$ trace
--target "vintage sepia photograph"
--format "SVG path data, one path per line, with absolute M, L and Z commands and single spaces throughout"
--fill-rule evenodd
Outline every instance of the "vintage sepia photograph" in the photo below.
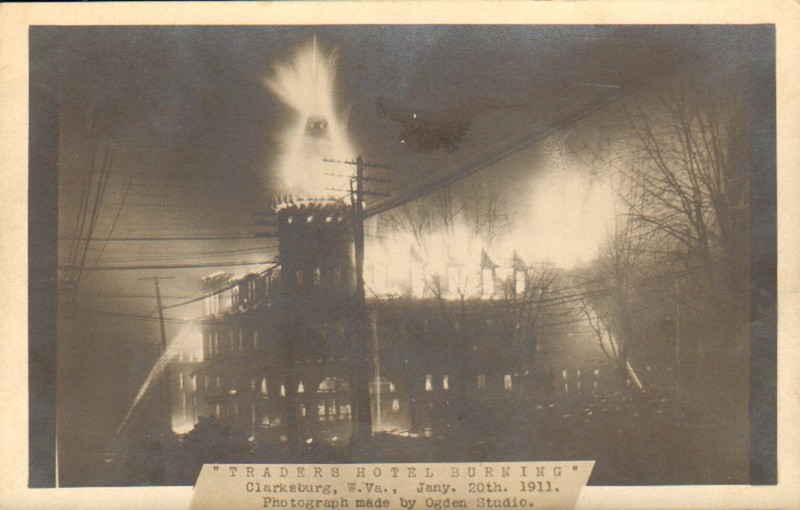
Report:
M 593 460 L 590 486 L 747 485 L 776 484 L 776 237 L 775 25 L 439 25 L 33 26 L 29 27 L 31 219 L 39 222 L 30 244 L 31 368 L 38 352 L 54 352 L 55 367 L 31 371 L 30 487 L 192 486 L 204 463 L 428 463 Z M 36 399 L 36 389 L 54 393 L 52 405 Z

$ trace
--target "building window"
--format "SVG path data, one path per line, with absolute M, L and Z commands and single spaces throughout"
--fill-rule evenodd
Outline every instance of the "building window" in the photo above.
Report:
M 442 382 L 442 386 L 443 390 L 449 390 L 449 377 L 448 375 L 444 375 Z
M 394 384 L 393 382 L 389 382 L 389 389 L 390 393 L 394 393 L 396 389 Z
M 253 331 L 253 348 L 258 350 L 259 346 L 259 339 L 258 330 L 254 328 Z
M 282 383 L 281 382 L 280 389 L 280 395 L 281 397 L 285 397 L 286 396 L 286 392 L 285 385 Z
M 346 405 L 341 405 L 339 409 L 340 413 L 339 416 L 340 420 L 350 419 L 351 415 L 351 405 L 349 404 L 344 404 Z
M 486 379 L 484 374 L 479 374 L 477 377 L 477 385 L 478 389 L 485 389 L 486 387 Z
M 191 391 L 196 392 L 197 390 L 197 379 L 196 374 L 192 374 L 190 377 L 191 383 Z
M 508 374 L 504 376 L 504 389 L 507 390 L 511 390 L 512 388 L 512 376 Z
M 395 398 L 392 402 L 392 411 L 397 412 L 400 410 L 400 404 L 399 399 Z
M 315 287 L 319 287 L 321 283 L 321 272 L 320 268 L 315 268 L 312 275 L 312 285 Z
M 252 378 L 250 383 L 251 391 L 254 392 L 256 391 L 256 382 L 254 378 Z
M 261 382 L 261 393 L 265 395 L 267 395 L 267 382 L 266 378 L 263 378 Z
M 205 375 L 204 378 L 204 389 L 208 389 L 208 388 L 210 384 L 210 379 L 208 375 Z
M 328 416 L 333 420 L 336 414 L 336 404 L 335 400 L 331 400 L 328 404 Z
M 182 390 L 184 389 L 184 375 L 185 374 L 181 373 L 179 375 L 179 389 Z
M 300 403 L 298 406 L 300 413 L 300 414 L 302 417 L 306 417 L 306 408 L 304 404 Z
M 303 283 L 304 278 L 303 271 L 302 269 L 299 269 L 295 271 L 295 286 L 297 290 L 302 290 L 304 286 Z
M 221 387 L 221 380 L 220 376 L 217 376 L 216 379 L 216 387 L 219 388 Z
M 216 404 L 215 407 L 215 414 L 217 418 L 220 418 L 221 410 L 221 408 L 220 404 Z
M 325 419 L 326 407 L 324 401 L 322 401 L 318 403 L 318 417 L 320 421 L 324 421 Z
M 301 394 L 304 393 L 304 386 L 302 381 L 300 381 L 298 385 L 297 392 L 297 393 Z
M 432 383 L 432 375 L 426 375 L 425 378 L 425 391 L 429 392 L 433 390 Z

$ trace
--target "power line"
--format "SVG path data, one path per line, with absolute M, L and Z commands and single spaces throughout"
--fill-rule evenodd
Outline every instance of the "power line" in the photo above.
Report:
M 130 189 L 133 182 L 133 175 L 129 179 L 119 206 L 111 226 L 107 237 L 97 257 L 94 262 L 92 270 L 97 267 L 107 247 L 117 223 L 123 208 Z
M 80 295 L 84 297 L 95 297 L 119 299 L 153 299 L 153 295 L 149 294 L 145 294 L 107 293 L 99 292 L 97 293 L 81 293 Z M 189 296 L 178 296 L 162 295 L 162 299 L 171 299 L 175 300 L 180 299 L 185 299 Z
M 203 300 L 211 296 L 220 294 L 226 291 L 231 289 L 238 284 L 234 283 L 231 283 L 226 286 L 222 288 L 218 289 L 211 293 L 205 294 L 196 298 L 193 298 L 184 302 L 170 305 L 163 307 L 164 309 L 171 308 L 175 308 L 183 306 Z M 263 276 L 274 270 L 280 264 L 276 263 L 258 272 L 256 276 Z
M 85 265 L 92 236 L 96 227 L 104 196 L 105 186 L 107 182 L 113 166 L 113 152 L 109 157 L 109 152 L 107 147 L 105 147 L 103 158 L 101 165 L 101 171 L 97 185 L 93 207 L 85 244 L 84 244 L 80 263 L 77 269 L 77 275 L 75 279 L 74 293 L 79 287 Z
M 381 203 L 372 208 L 365 210 L 365 219 L 388 211 L 418 199 L 432 192 L 455 183 L 479 171 L 489 167 L 547 137 L 581 120 L 621 98 L 625 95 L 646 85 L 642 83 L 637 86 L 623 89 L 618 93 L 600 97 L 590 102 L 586 107 L 558 118 L 546 128 L 518 138 L 491 154 L 481 158 L 456 172 L 445 175 L 395 200 Z
M 95 135 L 84 172 L 84 177 L 78 213 L 73 231 L 74 242 L 70 246 L 68 261 L 70 263 L 75 263 L 78 258 L 78 252 L 80 244 L 80 236 L 83 236 L 84 229 L 89 200 L 94 174 L 96 154 L 99 143 L 99 136 Z
M 270 263 L 270 261 L 244 261 L 242 262 L 223 262 L 213 263 L 191 264 L 159 265 L 120 266 L 99 266 L 94 269 L 96 271 L 111 271 L 134 270 L 147 270 L 170 269 L 191 269 L 196 268 L 219 267 L 249 266 L 256 265 L 262 265 Z M 74 265 L 63 265 L 58 267 L 59 270 L 68 270 L 74 268 Z
M 122 312 L 118 312 L 106 310 L 100 310 L 88 308 L 75 308 L 79 311 L 98 315 L 116 317 L 134 320 L 150 321 L 159 322 L 161 318 L 150 315 L 135 314 Z M 197 322 L 190 319 L 182 319 L 174 317 L 163 317 L 164 322 L 178 323 L 183 324 Z
M 173 253 L 169 252 L 162 255 L 155 255 L 151 257 L 121 258 L 115 257 L 113 262 L 118 264 L 123 262 L 138 263 L 180 261 L 188 261 L 192 259 L 205 259 L 206 262 L 211 263 L 215 257 L 221 257 L 229 255 L 243 255 L 247 254 L 256 255 L 263 255 L 265 251 L 273 250 L 278 247 L 276 244 L 268 246 L 236 250 L 209 251 L 180 253 Z
M 106 240 L 113 242 L 157 242 L 164 241 L 168 242 L 183 241 L 207 241 L 230 240 L 259 240 L 264 238 L 264 236 L 246 235 L 248 236 L 177 236 L 173 237 L 159 236 L 154 237 L 150 236 L 140 237 L 110 237 Z M 59 237 L 58 241 L 86 240 L 86 237 Z M 104 240 L 101 238 L 88 238 L 93 241 Z
M 578 299 L 582 299 L 604 294 L 607 292 L 602 289 L 584 291 L 565 295 L 557 295 L 552 297 L 540 299 L 529 303 L 542 309 L 568 304 L 575 303 Z M 629 285 L 629 288 L 636 288 L 652 284 L 664 280 L 669 280 L 688 275 L 702 268 L 698 267 L 688 268 L 680 271 L 663 274 L 643 279 Z M 516 306 L 521 306 L 521 304 L 502 299 L 488 301 L 484 300 L 479 301 L 483 307 L 497 309 L 508 308 Z M 556 289 L 550 292 L 554 294 L 568 290 L 580 288 L 583 286 L 579 285 Z M 610 276 L 603 280 L 611 279 Z M 596 281 L 590 284 L 596 284 Z

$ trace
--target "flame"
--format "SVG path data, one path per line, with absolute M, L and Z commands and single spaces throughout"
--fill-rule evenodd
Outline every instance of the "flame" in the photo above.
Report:
M 274 65 L 272 75 L 266 78 L 264 83 L 270 91 L 295 113 L 295 118 L 284 134 L 284 150 L 279 168 L 287 192 L 313 199 L 347 195 L 348 178 L 328 174 L 342 172 L 337 166 L 325 163 L 324 159 L 340 160 L 353 158 L 354 153 L 346 137 L 345 121 L 335 101 L 336 50 L 327 52 L 318 45 L 315 36 L 312 41 L 298 48 L 290 60 Z
M 305 194 L 285 194 L 273 201 L 272 209 L 275 213 L 285 209 L 292 208 L 299 208 L 315 206 L 317 207 L 326 203 L 338 205 L 342 205 L 342 201 L 332 198 L 317 198 L 311 197 Z M 349 200 L 345 200 L 344 203 L 349 205 Z
M 569 269 L 593 260 L 608 237 L 616 215 L 621 209 L 610 184 L 574 169 L 564 168 L 544 172 L 533 180 L 527 206 L 523 206 L 506 234 L 488 243 L 470 227 L 463 214 L 457 216 L 453 224 L 412 236 L 409 231 L 379 232 L 368 242 L 366 255 L 367 269 L 366 281 L 373 295 L 410 295 L 416 297 L 442 297 L 446 299 L 459 299 L 463 296 L 488 299 L 503 292 L 503 286 L 520 280 L 515 272 L 522 268 L 547 267 Z
M 409 294 L 415 297 L 428 297 L 436 295 L 446 299 L 456 299 L 462 295 L 473 296 L 480 292 L 480 261 L 483 246 L 476 236 L 471 236 L 465 224 L 455 224 L 451 228 L 423 234 L 416 238 L 408 233 L 397 233 L 371 241 L 365 246 L 369 269 L 368 282 L 371 292 L 378 295 Z
M 531 259 L 551 262 L 565 268 L 570 268 L 590 261 L 597 257 L 599 250 L 609 235 L 619 204 L 609 183 L 568 168 L 545 173 L 535 180 L 530 203 L 530 229 L 526 232 Z

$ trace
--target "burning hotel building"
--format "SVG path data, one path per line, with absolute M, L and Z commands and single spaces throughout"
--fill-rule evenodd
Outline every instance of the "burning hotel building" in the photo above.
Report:
M 775 384 L 759 348 L 769 349 L 774 288 L 754 276 L 774 266 L 754 234 L 774 219 L 761 201 L 772 182 L 767 162 L 750 161 L 766 130 L 753 100 L 766 76 L 759 53 L 773 47 L 767 26 L 314 25 L 210 27 L 43 27 L 37 34 L 37 102 L 57 110 L 47 144 L 53 154 L 52 216 L 45 215 L 49 242 L 30 245 L 57 255 L 57 306 L 32 323 L 53 329 L 56 369 L 36 376 L 57 381 L 56 413 L 32 429 L 53 425 L 59 486 L 193 484 L 202 464 L 499 462 L 594 459 L 597 485 L 747 483 L 761 446 L 754 441 L 770 392 L 752 393 L 754 381 Z M 30 436 L 38 456 L 53 445 L 52 439 Z M 338 46 L 326 48 L 310 37 L 313 32 Z
M 577 369 L 540 351 L 537 321 L 552 275 L 526 264 L 516 252 L 496 260 L 485 249 L 457 239 L 431 245 L 425 253 L 412 243 L 373 252 L 364 269 L 366 302 L 359 298 L 354 250 L 354 226 L 360 220 L 351 200 L 331 198 L 331 186 L 343 184 L 329 174 L 323 159 L 333 156 L 353 157 L 334 109 L 330 83 L 333 75 L 332 62 L 317 55 L 316 41 L 292 66 L 278 68 L 268 87 L 297 112 L 298 126 L 289 132 L 283 169 L 289 194 L 273 206 L 279 244 L 279 262 L 259 272 L 236 278 L 221 273 L 205 278 L 205 316 L 198 321 L 202 331 L 202 355 L 174 359 L 171 378 L 173 431 L 186 434 L 204 417 L 209 417 L 233 433 L 259 443 L 294 441 L 347 443 L 355 431 L 357 354 L 366 352 L 370 361 L 369 387 L 372 431 L 409 435 L 435 435 L 438 426 L 467 411 L 488 412 L 494 400 L 531 400 L 556 389 L 566 395 L 598 391 L 599 370 L 594 365 Z M 475 252 L 468 257 L 458 256 L 465 250 Z

